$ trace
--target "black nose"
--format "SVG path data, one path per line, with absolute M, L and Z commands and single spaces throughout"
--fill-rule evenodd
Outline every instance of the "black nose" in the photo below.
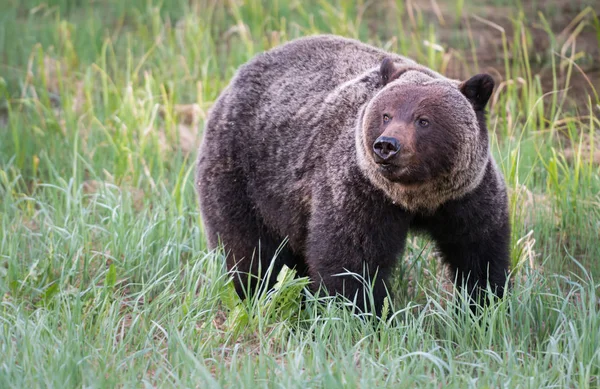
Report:
M 401 146 L 398 140 L 394 138 L 381 136 L 377 139 L 373 145 L 373 152 L 384 160 L 386 160 L 392 157 L 399 151 Z

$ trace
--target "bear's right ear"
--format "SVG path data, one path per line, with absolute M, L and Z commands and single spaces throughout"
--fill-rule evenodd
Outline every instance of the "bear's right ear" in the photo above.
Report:
M 392 76 L 395 72 L 396 71 L 396 67 L 393 61 L 390 57 L 385 57 L 387 58 L 384 58 L 380 66 L 380 73 L 382 81 L 382 84 L 385 86 L 390 80 Z

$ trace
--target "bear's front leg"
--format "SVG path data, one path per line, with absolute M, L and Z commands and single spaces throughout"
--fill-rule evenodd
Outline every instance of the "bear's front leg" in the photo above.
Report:
M 504 240 L 507 233 L 506 229 L 500 227 L 496 232 L 490 231 L 490 234 L 496 234 L 496 236 L 480 236 L 474 240 L 467 237 L 463 239 L 458 238 L 454 242 L 448 241 L 439 242 L 438 246 L 445 260 L 450 266 L 455 278 L 456 288 L 465 288 L 473 303 L 483 306 L 487 303 L 487 295 L 485 290 L 489 287 L 494 295 L 499 298 L 503 297 L 508 273 L 508 247 Z
M 313 289 L 317 290 L 322 284 L 330 295 L 340 294 L 357 303 L 356 307 L 364 312 L 374 312 L 380 316 L 386 292 L 385 282 L 404 247 L 410 216 L 385 198 L 362 198 L 354 193 L 339 204 L 331 198 L 327 198 L 317 204 L 312 213 L 309 227 L 306 251 L 306 258 Z M 364 285 L 373 285 L 372 301 Z
M 455 276 L 455 281 L 458 288 L 465 287 L 473 302 L 483 306 L 487 302 L 485 290 L 489 287 L 497 297 L 503 297 L 509 270 L 510 242 L 510 229 L 507 198 L 503 185 L 499 185 L 496 177 L 488 175 L 483 183 L 473 192 L 461 199 L 446 203 L 432 216 L 416 220 L 415 225 L 427 229 L 436 242 L 445 262 L 448 263 Z

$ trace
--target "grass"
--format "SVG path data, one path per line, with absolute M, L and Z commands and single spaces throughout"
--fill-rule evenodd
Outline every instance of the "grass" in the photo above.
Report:
M 600 283 L 600 170 L 597 158 L 600 101 L 592 67 L 600 61 L 600 16 L 592 7 L 578 3 L 565 22 L 560 2 L 537 2 L 533 5 L 515 0 L 498 0 L 489 5 L 467 1 L 433 2 L 439 10 L 411 1 L 364 2 L 326 1 L 289 2 L 274 0 L 199 1 L 105 0 L 90 2 L 63 0 L 5 0 L 0 9 L 0 387 L 440 387 L 600 387 Z M 509 184 L 513 225 L 513 291 L 505 300 L 474 316 L 465 312 L 463 300 L 449 291 L 431 241 L 422 237 L 412 237 L 390 287 L 392 297 L 383 320 L 355 316 L 338 300 L 306 294 L 306 281 L 286 273 L 274 291 L 244 302 L 237 300 L 224 270 L 222 254 L 206 251 L 193 184 L 195 146 L 208 110 L 238 66 L 257 53 L 295 37 L 329 31 L 358 39 L 410 56 L 434 69 L 464 76 L 494 67 L 499 81 L 489 119 L 493 152 Z M 497 45 L 481 48 L 480 39 L 490 33 Z M 303 309 L 298 305 L 299 295 L 306 295 Z

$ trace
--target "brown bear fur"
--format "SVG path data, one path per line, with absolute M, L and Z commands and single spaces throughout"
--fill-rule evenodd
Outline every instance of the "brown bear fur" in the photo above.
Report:
M 508 268 L 510 234 L 505 183 L 489 151 L 484 109 L 493 88 L 493 80 L 488 75 L 478 75 L 463 83 L 451 80 L 406 58 L 351 40 L 333 36 L 317 36 L 299 39 L 259 55 L 240 68 L 211 111 L 200 148 L 197 167 L 197 184 L 202 218 L 211 250 L 223 244 L 238 293 L 243 297 L 262 277 L 277 252 L 269 285 L 284 264 L 310 276 L 314 290 L 323 285 L 330 294 L 340 293 L 356 301 L 359 308 L 380 311 L 385 293 L 385 281 L 403 250 L 409 230 L 431 235 L 459 283 L 476 295 L 481 287 L 490 286 L 498 296 L 503 294 Z M 384 162 L 374 150 L 377 139 L 393 139 L 395 154 Z M 363 285 L 351 272 L 373 280 L 374 308 L 365 301 Z

